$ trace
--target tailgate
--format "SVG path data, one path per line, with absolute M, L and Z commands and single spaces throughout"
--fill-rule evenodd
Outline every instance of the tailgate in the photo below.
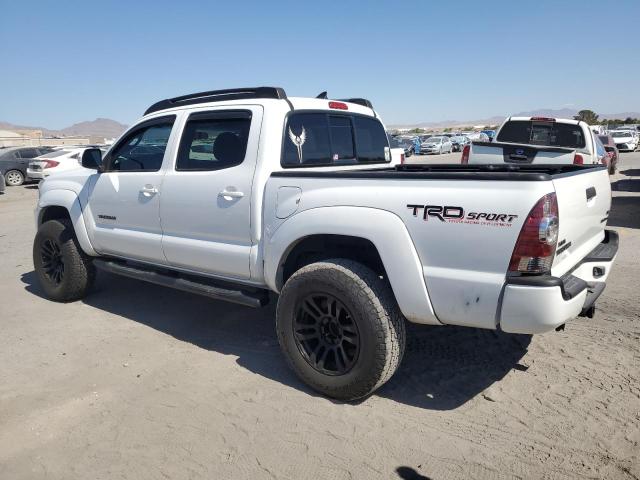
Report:
M 532 145 L 492 142 L 473 142 L 471 148 L 469 163 L 480 164 L 511 163 L 509 164 L 572 164 L 574 159 L 575 150 L 570 148 L 538 146 Z
M 560 277 L 576 265 L 593 249 L 603 240 L 605 227 L 611 204 L 611 190 L 609 176 L 605 168 L 589 169 L 583 172 L 559 175 L 552 178 L 557 197 L 559 213 L 559 233 L 556 254 L 552 268 L 552 274 Z

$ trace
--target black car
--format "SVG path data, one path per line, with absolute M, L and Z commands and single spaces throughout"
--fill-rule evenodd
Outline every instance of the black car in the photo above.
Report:
M 30 161 L 43 154 L 48 153 L 53 150 L 48 147 L 10 147 L 0 149 L 0 171 L 3 175 L 7 186 L 17 186 L 22 185 L 27 177 L 27 168 Z
M 415 147 L 413 143 L 409 140 L 395 137 L 390 137 L 390 144 L 391 148 L 403 148 L 405 157 L 409 157 L 415 153 Z

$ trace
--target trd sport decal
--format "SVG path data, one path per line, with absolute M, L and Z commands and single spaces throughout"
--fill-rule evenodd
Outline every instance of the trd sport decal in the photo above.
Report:
M 428 221 L 430 216 L 442 222 L 487 225 L 505 227 L 510 227 L 518 215 L 514 214 L 479 212 L 470 212 L 465 215 L 463 207 L 453 206 L 425 205 L 408 204 L 407 208 L 411 209 L 414 217 L 421 216 L 424 221 Z

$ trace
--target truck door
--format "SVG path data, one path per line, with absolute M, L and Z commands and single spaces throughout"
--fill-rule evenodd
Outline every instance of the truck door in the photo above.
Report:
M 88 197 L 88 207 L 85 211 L 85 218 L 96 250 L 101 253 L 162 264 L 166 263 L 161 244 L 162 233 L 159 214 L 159 199 L 162 194 L 163 163 L 168 145 L 173 145 L 170 138 L 176 116 L 171 115 L 147 121 L 135 127 L 128 133 L 112 148 L 103 161 L 104 172 L 95 175 L 91 182 Z
M 259 136 L 263 112 L 261 106 L 243 106 L 236 108 L 223 107 L 197 111 L 190 114 L 184 125 L 174 166 L 168 169 L 163 184 L 163 193 L 160 200 L 160 213 L 163 231 L 163 251 L 169 263 L 178 268 L 235 279 L 248 279 L 250 275 L 250 253 L 253 242 L 251 232 L 252 187 L 257 158 Z

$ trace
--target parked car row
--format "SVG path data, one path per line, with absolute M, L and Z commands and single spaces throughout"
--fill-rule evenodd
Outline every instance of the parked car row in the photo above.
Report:
M 46 146 L 30 147 L 12 147 L 0 149 L 0 192 L 4 190 L 4 186 L 18 186 L 29 180 L 41 180 L 53 173 L 80 167 L 82 153 L 88 148 L 99 148 L 106 152 L 106 147 L 98 145 L 86 145 L 84 146 L 73 146 L 51 147 Z
M 53 148 L 47 147 L 6 147 L 0 149 L 0 172 L 4 178 L 3 184 L 10 186 L 17 186 L 23 184 L 27 177 L 27 170 L 29 162 L 42 155 L 51 152 Z

